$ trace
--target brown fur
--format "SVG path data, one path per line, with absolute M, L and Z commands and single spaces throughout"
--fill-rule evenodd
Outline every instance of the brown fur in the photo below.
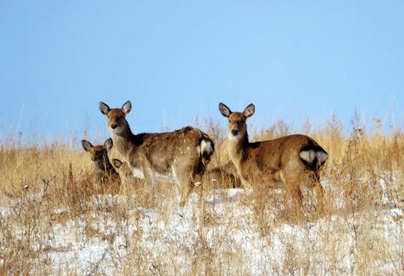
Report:
M 133 134 L 126 119 L 126 115 L 131 111 L 131 104 L 128 100 L 121 108 L 110 109 L 105 103 L 100 102 L 100 111 L 107 116 L 108 120 L 107 124 L 110 131 L 114 147 L 114 156 L 123 162 L 127 162 L 134 176 L 144 178 L 147 183 L 153 184 L 158 181 L 169 182 L 179 184 L 179 189 L 182 193 L 180 205 L 183 207 L 189 194 L 195 185 L 196 177 L 203 174 L 206 166 L 209 162 L 214 150 L 214 146 L 212 140 L 205 133 L 198 129 L 189 126 L 172 132 L 158 133 L 144 133 L 136 135 Z
M 113 159 L 112 162 L 113 166 L 115 167 L 119 174 L 123 185 L 133 185 L 136 181 L 136 179 L 134 178 L 128 165 L 127 162 L 122 162 L 121 160 L 117 159 Z
M 109 193 L 107 192 L 115 193 L 119 193 L 119 188 L 120 180 L 119 175 L 110 162 L 107 153 L 107 151 L 104 145 L 93 145 L 88 141 L 82 139 L 82 145 L 84 150 L 89 153 L 92 162 L 94 166 L 95 170 L 93 174 L 93 178 L 101 183 L 102 187 L 102 193 Z
M 108 155 L 109 159 L 112 160 L 111 163 L 112 165 L 118 173 L 121 179 L 121 183 L 127 185 L 131 185 L 135 183 L 136 181 L 129 167 L 128 163 L 119 159 L 113 156 L 117 155 L 116 152 L 113 147 L 113 142 L 111 138 L 108 138 L 104 143 L 104 147 L 106 148 Z
M 285 186 L 292 193 L 292 197 L 298 201 L 300 207 L 302 203 L 302 196 L 301 189 L 304 184 L 313 189 L 317 197 L 317 206 L 321 211 L 323 204 L 323 189 L 319 181 L 320 177 L 319 172 L 327 158 L 327 154 L 325 150 L 318 145 L 312 138 L 302 135 L 295 135 L 285 136 L 277 139 L 252 143 L 248 141 L 247 125 L 246 122 L 247 118 L 253 115 L 255 111 L 255 106 L 251 104 L 242 112 L 233 112 L 224 104 L 220 102 L 219 109 L 222 115 L 228 118 L 228 146 L 229 156 L 235 166 L 243 184 L 249 186 L 253 185 L 253 183 L 264 183 L 270 186 Z
M 242 183 L 241 184 L 241 179 L 237 175 L 237 171 L 232 163 L 228 163 L 219 167 L 215 167 L 207 170 L 203 177 L 204 184 L 208 184 L 205 182 L 210 182 L 212 189 L 219 189 L 236 188 L 240 188 Z

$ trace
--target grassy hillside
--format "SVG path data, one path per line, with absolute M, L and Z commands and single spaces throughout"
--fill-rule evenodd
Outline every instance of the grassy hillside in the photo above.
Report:
M 353 275 L 398 275 L 404 272 L 404 219 L 402 212 L 404 205 L 404 134 L 400 131 L 383 134 L 367 133 L 359 127 L 347 132 L 335 118 L 326 123 L 326 127 L 319 130 L 312 129 L 308 123 L 300 132 L 313 137 L 330 155 L 322 174 L 322 182 L 325 189 L 326 213 L 321 218 L 314 214 L 296 218 L 283 207 L 288 203 L 288 195 L 281 190 L 226 190 L 231 184 L 225 182 L 215 187 L 209 180 L 192 195 L 187 205 L 182 210 L 177 207 L 179 196 L 172 184 L 160 184 L 153 188 L 138 180 L 128 184 L 104 183 L 95 175 L 89 157 L 81 148 L 79 142 L 73 147 L 60 144 L 27 146 L 9 139 L 0 146 L 0 275 L 30 274 L 35 275 L 57 274 L 66 275 L 100 274 L 147 275 L 258 275 L 265 273 L 280 275 Z M 213 120 L 201 127 L 216 141 L 217 150 L 210 167 L 225 164 L 228 160 L 224 148 L 225 131 Z M 270 139 L 292 133 L 291 127 L 281 122 L 267 129 L 257 130 L 249 136 L 254 140 Z M 105 185 L 116 185 L 120 188 L 117 195 L 110 195 Z M 306 212 L 311 213 L 310 201 L 305 201 Z

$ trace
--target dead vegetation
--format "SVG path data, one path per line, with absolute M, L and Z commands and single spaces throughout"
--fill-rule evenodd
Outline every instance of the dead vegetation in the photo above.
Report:
M 105 245 L 109 253 L 108 265 L 121 275 L 257 275 L 264 273 L 279 275 L 358 275 L 402 274 L 404 270 L 404 219 L 402 215 L 394 216 L 384 225 L 389 210 L 404 210 L 404 134 L 399 130 L 386 134 L 367 132 L 357 127 L 347 131 L 335 117 L 327 121 L 324 129 L 314 130 L 307 123 L 303 130 L 297 131 L 283 122 L 279 122 L 252 135 L 253 140 L 271 139 L 294 132 L 302 132 L 312 137 L 328 151 L 329 157 L 324 167 L 321 180 L 325 190 L 324 216 L 318 217 L 311 212 L 312 202 L 304 201 L 306 215 L 298 218 L 285 207 L 291 201 L 282 190 L 259 188 L 251 192 L 229 194 L 226 189 L 238 187 L 238 180 L 215 169 L 227 165 L 229 158 L 222 152 L 224 131 L 220 124 L 212 120 L 199 126 L 216 142 L 217 150 L 209 167 L 213 176 L 207 176 L 202 186 L 196 189 L 193 198 L 177 216 L 178 194 L 172 184 L 159 184 L 153 188 L 141 181 L 130 179 L 111 190 L 105 188 L 107 184 L 94 176 L 94 169 L 89 158 L 80 147 L 80 140 L 72 147 L 61 144 L 26 146 L 20 142 L 7 141 L 0 144 L 0 275 L 44 275 L 55 274 L 55 255 L 74 250 L 77 241 L 85 244 L 94 239 Z M 168 233 L 177 229 L 171 224 L 181 219 L 193 222 L 191 228 L 172 237 Z M 83 271 L 73 264 L 59 264 L 59 275 L 79 275 Z M 93 263 L 85 273 L 96 275 L 107 257 L 99 256 L 99 263 Z M 72 228 L 70 240 L 61 242 L 58 231 Z M 243 248 L 243 241 L 248 236 L 249 243 L 254 236 L 254 248 Z M 256 254 L 262 262 L 252 263 L 249 256 Z M 119 249 L 129 253 L 125 259 L 119 258 Z M 271 251 L 281 255 L 281 261 L 272 256 Z M 249 237 L 247 232 L 260 233 Z M 191 243 L 178 243 L 188 239 Z M 144 248 L 146 240 L 150 248 Z M 390 228 L 394 222 L 398 227 Z M 201 201 L 200 194 L 206 195 Z M 153 227 L 155 221 L 160 226 Z

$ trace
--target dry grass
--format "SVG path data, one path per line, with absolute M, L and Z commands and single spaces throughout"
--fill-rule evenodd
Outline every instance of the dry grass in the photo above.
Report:
M 379 216 L 394 208 L 404 210 L 404 134 L 399 131 L 388 134 L 366 134 L 356 126 L 348 135 L 335 117 L 327 121 L 324 129 L 314 131 L 308 122 L 301 131 L 295 131 L 283 122 L 255 133 L 254 140 L 270 139 L 294 132 L 302 132 L 311 136 L 329 152 L 329 159 L 323 171 L 322 183 L 325 189 L 326 213 L 322 218 L 311 213 L 312 202 L 305 200 L 305 216 L 297 218 L 284 207 L 291 202 L 285 192 L 261 188 L 232 197 L 223 189 L 234 186 L 226 180 L 215 186 L 209 181 L 194 192 L 209 195 L 204 201 L 194 195 L 184 209 L 178 211 L 179 196 L 172 185 L 162 184 L 152 188 L 139 181 L 123 184 L 117 196 L 99 196 L 106 184 L 95 179 L 91 162 L 78 144 L 73 148 L 64 144 L 25 146 L 19 142 L 8 141 L 0 145 L 0 219 L 0 275 L 42 275 L 55 274 L 55 255 L 73 251 L 78 243 L 83 246 L 95 240 L 107 248 L 109 257 L 101 256 L 84 273 L 98 275 L 105 262 L 119 275 L 254 275 L 264 274 L 287 275 L 383 275 L 404 273 L 404 216 L 386 216 L 385 220 Z M 211 163 L 212 168 L 226 164 L 229 160 L 221 149 L 225 131 L 217 122 L 211 120 L 201 126 L 216 141 L 217 152 Z M 80 275 L 84 272 L 74 263 L 60 263 L 58 273 L 62 275 Z M 68 241 L 59 242 L 61 229 L 70 229 Z M 122 249 L 129 254 L 122 258 Z M 177 228 L 187 230 L 176 232 Z M 390 227 L 393 222 L 398 227 Z

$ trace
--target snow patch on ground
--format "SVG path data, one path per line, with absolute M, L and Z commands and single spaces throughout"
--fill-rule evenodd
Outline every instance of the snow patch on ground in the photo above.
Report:
M 248 202 L 252 194 L 252 190 L 231 189 L 205 192 L 202 205 L 198 194 L 192 194 L 186 206 L 182 208 L 173 208 L 171 215 L 163 215 L 161 210 L 149 209 L 142 207 L 126 208 L 130 198 L 115 196 L 97 196 L 92 199 L 98 208 L 85 215 L 75 217 L 63 222 L 56 222 L 47 228 L 48 233 L 40 233 L 37 241 L 32 246 L 37 253 L 38 263 L 47 263 L 51 274 L 64 275 L 75 273 L 82 275 L 151 274 L 190 275 L 195 269 L 202 274 L 207 274 L 212 267 L 220 268 L 214 271 L 227 275 L 268 275 L 288 273 L 302 275 L 307 274 L 324 275 L 337 272 L 341 275 L 359 274 L 356 264 L 366 257 L 366 250 L 374 250 L 372 246 L 385 243 L 383 254 L 374 257 L 374 273 L 379 274 L 395 274 L 397 268 L 402 268 L 402 262 L 404 238 L 403 210 L 398 208 L 385 209 L 351 214 L 347 216 L 335 214 L 312 221 L 308 221 L 297 224 L 277 220 L 274 210 L 266 210 L 266 221 L 259 223 L 253 208 Z M 1 218 L 6 221 L 13 215 L 12 204 L 1 204 L 0 209 Z M 52 211 L 56 215 L 66 215 L 70 211 L 62 206 Z M 21 238 L 25 233 L 24 229 L 15 230 L 15 238 Z M 388 260 L 384 260 L 384 256 L 391 256 Z M 115 212 L 105 210 L 114 208 Z

